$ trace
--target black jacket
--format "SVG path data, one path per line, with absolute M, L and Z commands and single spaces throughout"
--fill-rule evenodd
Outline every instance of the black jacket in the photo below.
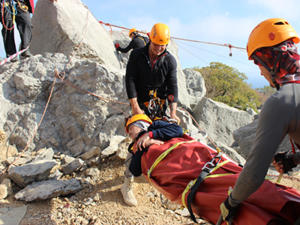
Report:
M 173 95 L 174 99 L 173 101 L 177 103 L 178 97 L 177 74 L 177 64 L 175 58 L 167 51 L 166 51 L 160 55 L 156 62 L 152 66 L 151 64 L 148 51 L 149 47 L 149 43 L 145 47 L 138 49 L 132 51 L 130 55 L 126 70 L 126 88 L 127 94 L 129 99 L 136 97 L 138 101 L 140 106 L 143 106 L 143 103 L 150 100 L 149 91 L 152 90 L 157 90 L 157 96 L 161 99 L 166 99 L 169 95 Z
M 137 34 L 131 41 L 127 47 L 125 48 L 121 48 L 120 46 L 117 50 L 121 52 L 126 53 L 130 50 L 133 49 L 141 48 L 145 46 L 149 41 L 150 40 L 146 37 L 140 36 L 142 35 Z
M 183 136 L 183 132 L 182 128 L 178 125 L 174 123 L 170 123 L 163 121 L 157 120 L 159 121 L 154 121 L 152 125 L 149 126 L 148 131 L 148 132 L 152 132 L 153 136 L 153 139 L 157 139 L 159 140 L 166 141 L 171 139 L 175 137 L 181 137 Z M 144 152 L 145 152 L 149 149 L 147 148 L 146 148 L 141 151 L 139 150 L 135 153 L 131 152 L 130 150 L 134 143 L 132 143 L 129 147 L 129 152 L 133 153 L 129 167 L 130 172 L 135 176 L 140 176 L 142 172 L 141 165 L 141 158 Z M 143 135 L 147 131 L 143 131 L 139 134 L 137 139 Z

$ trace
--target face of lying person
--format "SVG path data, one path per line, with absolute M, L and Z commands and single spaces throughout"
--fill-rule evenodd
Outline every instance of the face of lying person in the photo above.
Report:
M 128 131 L 128 133 L 131 139 L 134 140 L 135 140 L 138 135 L 142 130 L 141 128 L 134 125 L 130 125 L 132 126 L 129 126 Z

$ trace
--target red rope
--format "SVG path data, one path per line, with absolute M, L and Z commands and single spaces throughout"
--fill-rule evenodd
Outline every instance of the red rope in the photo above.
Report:
M 7 27 L 4 19 L 4 15 L 5 1 L 3 1 L 1 13 L 2 15 L 2 22 L 3 26 L 6 30 L 10 31 L 14 29 L 14 14 L 13 17 L 13 26 L 10 28 Z
M 176 37 L 170 37 L 173 39 L 185 41 L 200 43 L 219 46 L 225 47 L 229 47 L 229 49 L 234 48 L 242 50 L 246 50 L 246 48 L 240 47 L 235 46 L 230 44 L 223 44 L 219 43 L 211 42 L 196 40 L 182 38 Z M 107 26 L 114 27 L 127 30 L 130 30 L 130 28 L 128 28 L 111 24 L 107 23 L 102 22 L 104 21 L 99 21 L 99 23 Z M 142 31 L 136 30 L 140 33 L 147 34 L 147 33 Z

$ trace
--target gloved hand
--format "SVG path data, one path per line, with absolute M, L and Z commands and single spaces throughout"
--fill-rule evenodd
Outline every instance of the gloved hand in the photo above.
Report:
M 117 51 L 120 47 L 120 44 L 119 43 L 115 43 L 115 47 Z
M 276 169 L 281 171 L 278 172 L 282 172 L 287 173 L 287 172 L 293 170 L 291 169 L 297 166 L 294 161 L 293 159 L 293 155 L 292 154 L 288 154 L 288 152 L 282 152 L 275 154 L 273 163 Z
M 238 212 L 239 205 L 235 206 L 234 207 L 230 205 L 229 200 L 230 197 L 228 197 L 220 206 L 221 215 L 223 219 L 223 221 L 227 221 L 230 225 L 232 223 L 234 218 Z

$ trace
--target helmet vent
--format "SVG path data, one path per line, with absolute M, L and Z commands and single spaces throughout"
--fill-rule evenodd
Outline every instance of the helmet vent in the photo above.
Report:
M 288 23 L 284 22 L 281 21 L 279 22 L 274 23 L 274 25 L 283 25 Z

